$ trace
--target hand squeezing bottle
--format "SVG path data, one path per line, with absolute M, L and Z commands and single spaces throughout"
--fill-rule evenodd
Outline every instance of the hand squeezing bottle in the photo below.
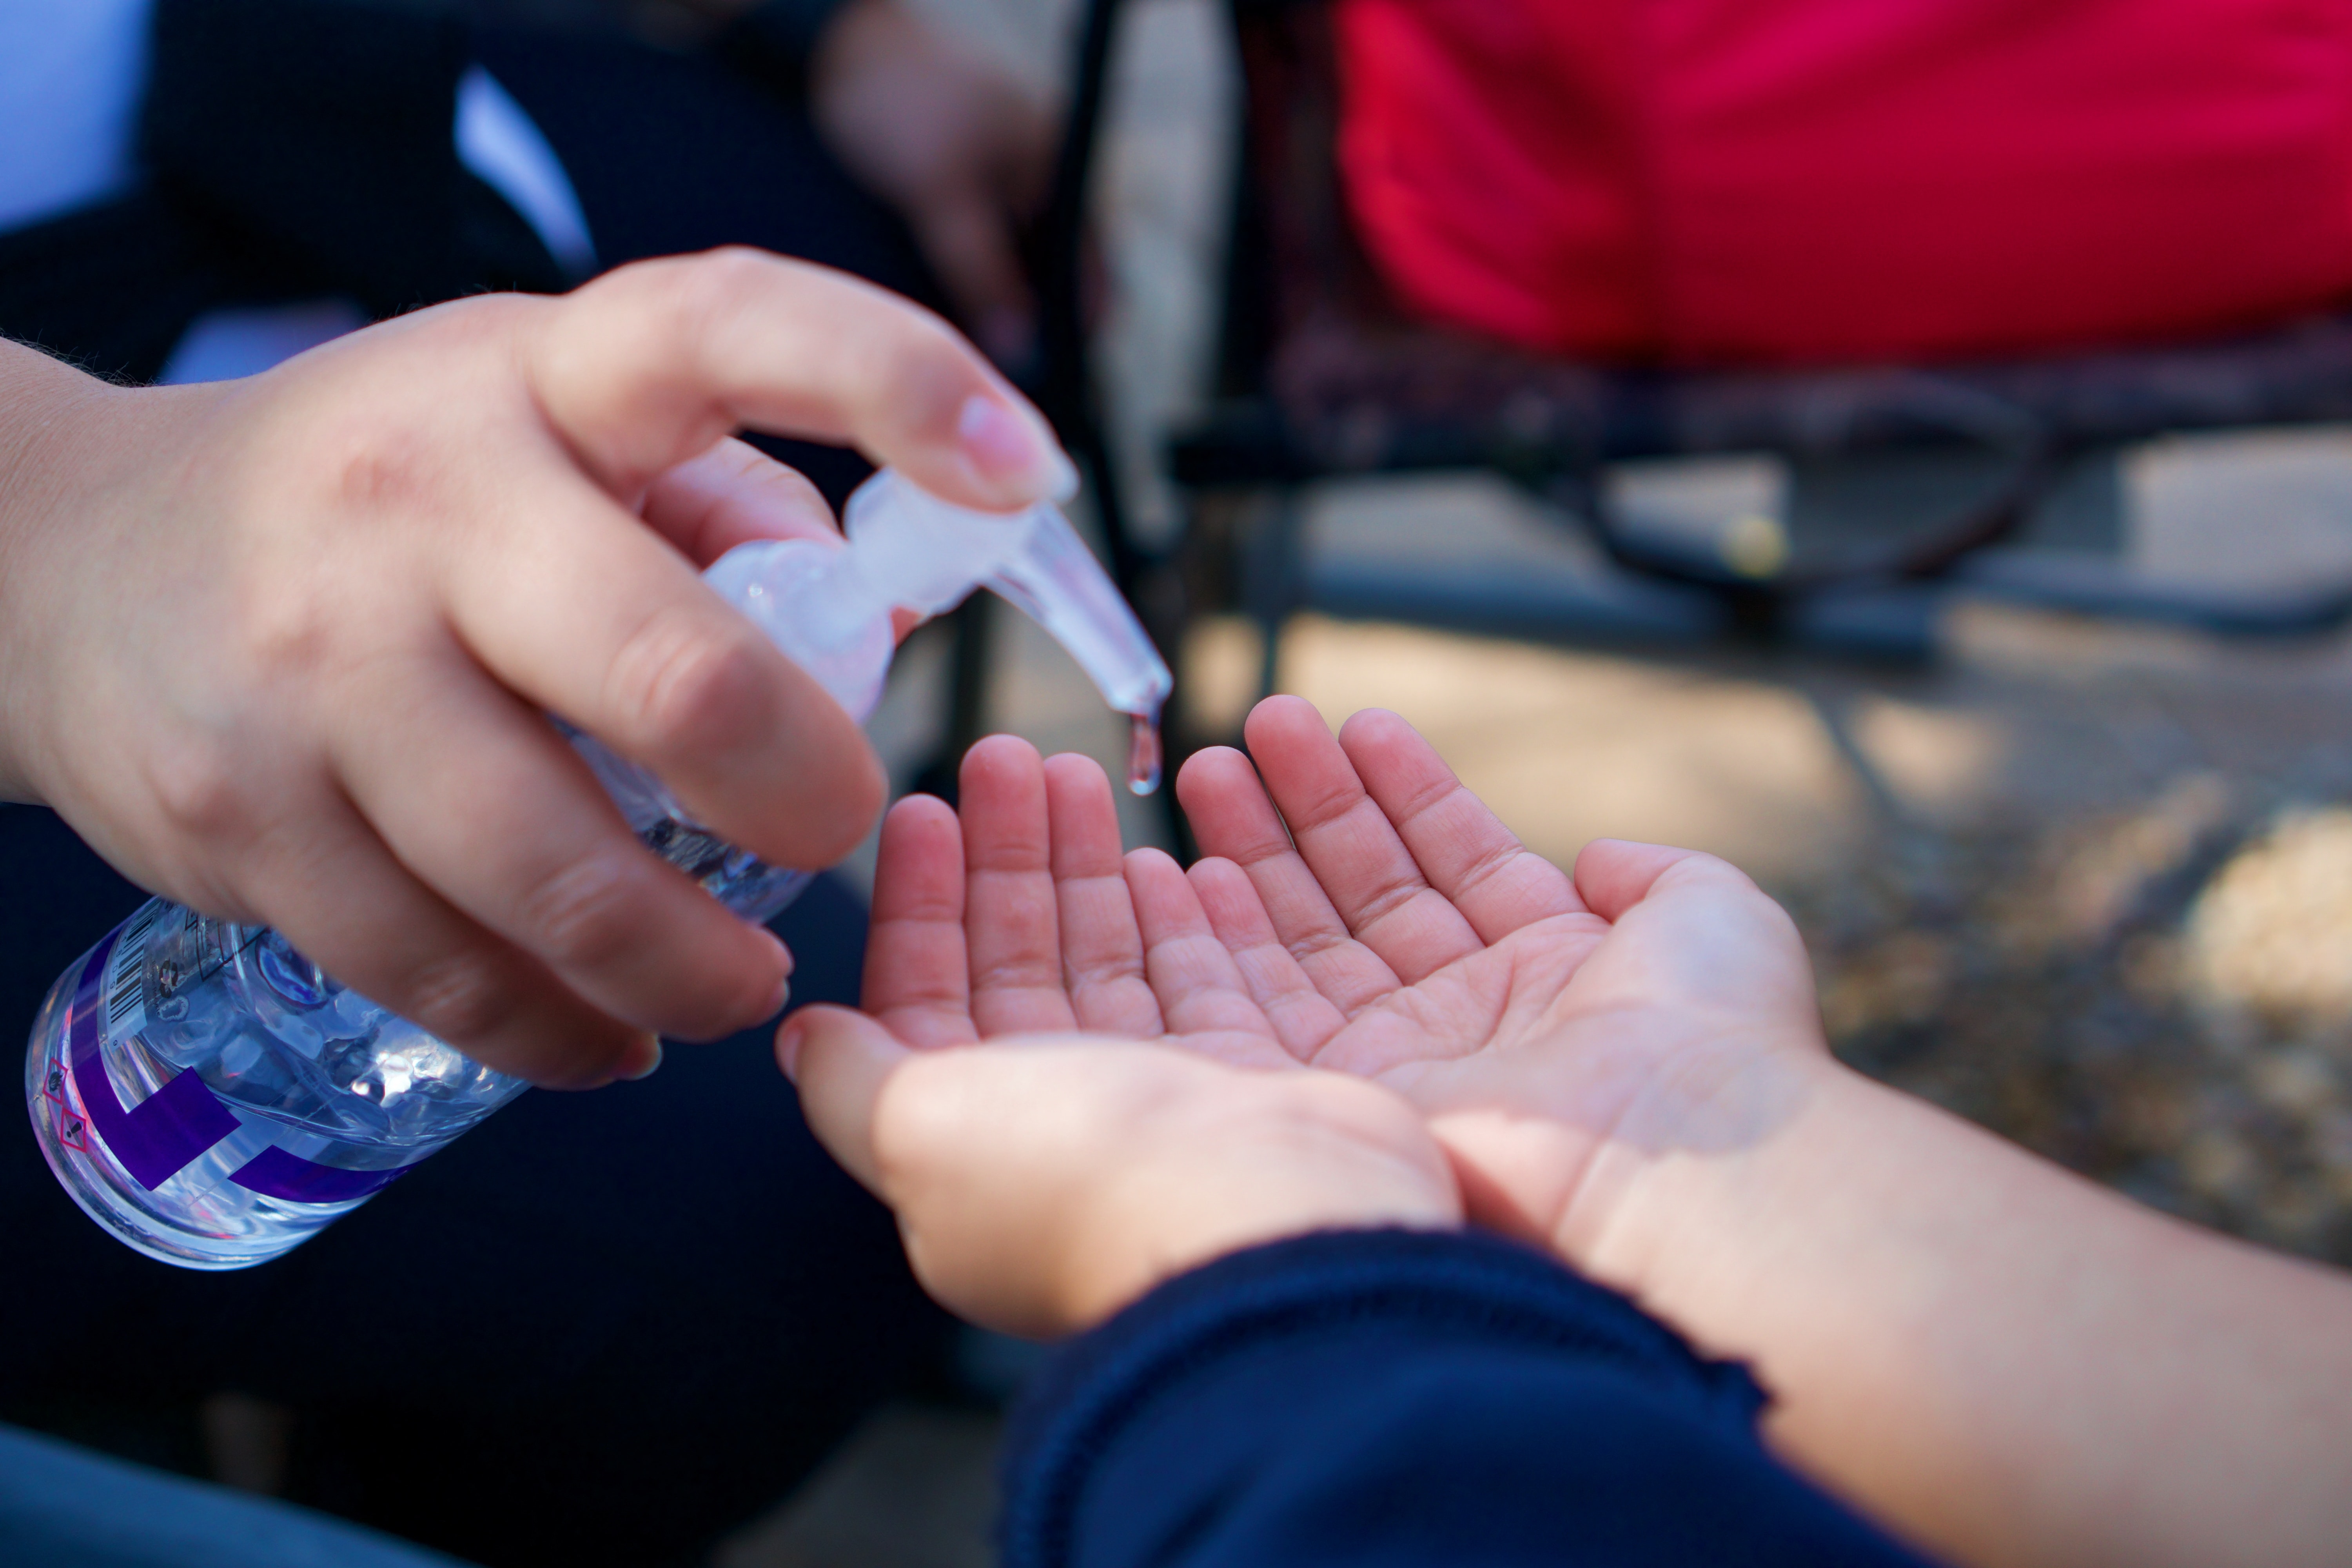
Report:
M 441 1040 L 328 977 L 272 929 L 220 921 L 157 898 L 107 936 L 57 982 L 35 1023 L 26 1070 L 30 1117 L 51 1169 L 86 1214 L 137 1251 L 184 1267 L 224 1270 L 280 1256 L 521 1093 L 527 1083 L 474 1062 Z M 713 564 L 705 579 L 861 721 L 877 701 L 893 649 L 891 610 L 943 611 L 982 584 L 1010 599 L 1060 641 L 1134 727 L 1129 786 L 1144 794 L 1158 784 L 1157 716 L 1171 678 L 1134 616 L 1061 513 L 1046 503 L 1011 516 L 971 511 L 938 500 L 887 468 L 853 496 L 846 512 L 847 548 L 799 540 L 743 544 Z M 643 840 L 745 920 L 766 921 L 799 894 L 811 874 L 768 865 L 698 826 L 651 773 L 575 732 L 572 742 Z

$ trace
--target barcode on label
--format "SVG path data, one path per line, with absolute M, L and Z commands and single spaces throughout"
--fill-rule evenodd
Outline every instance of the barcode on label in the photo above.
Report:
M 152 900 L 142 909 L 126 928 L 110 958 L 106 1005 L 109 1034 L 115 1037 L 134 1033 L 144 1026 L 143 994 L 145 950 L 150 934 L 160 917 L 172 907 L 161 900 Z

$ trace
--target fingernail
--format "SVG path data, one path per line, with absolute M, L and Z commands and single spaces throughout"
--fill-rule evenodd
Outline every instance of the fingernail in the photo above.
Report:
M 958 438 L 975 472 L 987 482 L 1028 489 L 1057 503 L 1066 502 L 1077 492 L 1078 471 L 1048 434 L 1002 403 L 984 395 L 974 395 L 965 402 L 958 420 Z
M 789 976 L 796 967 L 794 959 L 788 946 L 772 931 L 762 927 L 757 927 L 759 933 L 765 938 L 774 950 L 783 974 Z
M 803 1043 L 804 1028 L 797 1016 L 785 1023 L 779 1034 L 775 1045 L 775 1053 L 781 1069 L 788 1079 L 797 1083 L 798 1058 Z
M 630 1062 L 615 1074 L 621 1081 L 638 1081 L 649 1077 L 662 1065 L 665 1054 L 659 1037 L 647 1037 L 632 1055 Z
M 762 1021 L 772 1018 L 782 1010 L 791 994 L 790 977 L 795 966 L 793 955 L 783 942 L 763 928 L 759 928 L 761 936 L 765 937 L 773 949 L 781 972 L 758 1020 Z

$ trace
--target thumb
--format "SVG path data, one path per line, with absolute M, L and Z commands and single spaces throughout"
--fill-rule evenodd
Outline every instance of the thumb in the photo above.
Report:
M 1700 851 L 1625 840 L 1597 839 L 1586 844 L 1574 863 L 1575 889 L 1591 911 L 1614 923 L 1647 898 L 1659 879 L 1671 868 L 1689 861 L 1715 859 Z
M 775 1047 L 779 1066 L 798 1089 L 804 1115 L 821 1142 L 864 1186 L 878 1192 L 879 1174 L 874 1150 L 875 1110 L 887 1082 L 912 1053 L 882 1026 L 861 1013 L 835 1006 L 812 1005 L 790 1016 L 779 1032 Z
M 838 272 L 742 248 L 624 266 L 572 293 L 538 316 L 520 357 L 540 406 L 580 461 L 613 493 L 634 499 L 657 476 L 740 427 L 854 446 L 878 463 L 900 467 L 916 483 L 952 502 L 1004 511 L 1075 489 L 1076 476 L 1043 418 L 944 321 L 906 300 Z

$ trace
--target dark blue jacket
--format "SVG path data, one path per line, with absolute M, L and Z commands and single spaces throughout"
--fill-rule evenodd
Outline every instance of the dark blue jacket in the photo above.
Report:
M 1757 1433 L 1764 1395 L 1742 1366 L 1706 1360 L 1626 1300 L 1523 1248 L 1486 1237 L 1382 1231 L 1320 1234 L 1235 1254 L 1171 1283 L 1055 1354 L 1016 1416 L 1006 1459 L 1004 1568 L 1423 1568 L 1431 1564 L 1559 1568 L 1733 1564 L 1927 1568 L 1921 1558 L 1772 1458 Z

